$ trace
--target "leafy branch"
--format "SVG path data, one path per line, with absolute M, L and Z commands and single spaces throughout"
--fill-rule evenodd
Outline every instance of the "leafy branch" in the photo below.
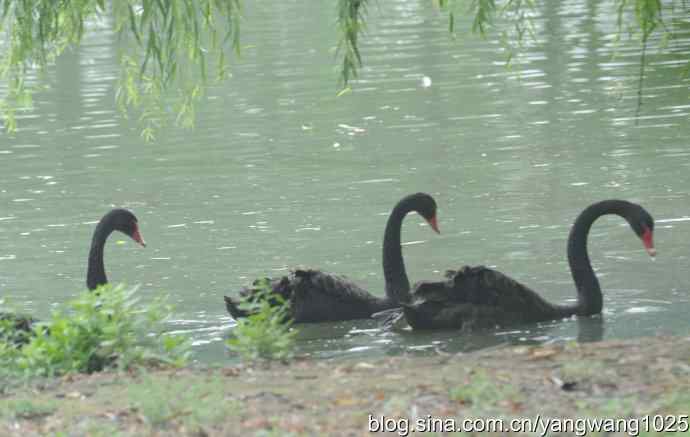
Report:
M 211 65 L 216 68 L 216 78 L 227 78 L 227 60 L 231 51 L 240 54 L 239 31 L 242 6 L 240 0 L 131 0 L 112 2 L 112 9 L 102 0 L 0 0 L 0 34 L 4 34 L 7 47 L 0 55 L 0 79 L 8 80 L 8 91 L 0 105 L 6 129 L 11 132 L 16 129 L 15 110 L 31 106 L 31 93 L 38 85 L 28 81 L 29 73 L 35 70 L 42 72 L 68 47 L 79 45 L 83 37 L 86 22 L 111 14 L 115 17 L 115 28 L 125 48 L 117 55 L 122 68 L 117 95 L 118 108 L 126 115 L 128 108 L 139 109 L 145 126 L 142 135 L 149 140 L 172 114 L 179 124 L 193 126 L 195 102 L 202 96 Z
M 343 88 L 347 87 L 350 80 L 356 78 L 358 74 L 358 69 L 362 64 L 362 60 L 358 45 L 359 34 L 365 30 L 366 0 L 338 0 L 338 18 L 337 22 L 341 37 L 336 56 L 342 54 L 342 59 L 340 74 Z
M 203 95 L 212 68 L 218 81 L 228 77 L 228 58 L 240 52 L 239 32 L 242 9 L 241 0 L 127 0 L 108 3 L 102 0 L 0 0 L 0 52 L 0 80 L 5 80 L 8 85 L 6 94 L 0 100 L 0 114 L 8 131 L 16 130 L 15 110 L 32 106 L 31 93 L 39 87 L 40 81 L 29 76 L 34 71 L 42 73 L 66 48 L 79 45 L 85 33 L 85 23 L 109 14 L 115 17 L 115 30 L 122 42 L 118 57 L 121 67 L 116 99 L 120 111 L 127 116 L 132 108 L 138 111 L 144 128 L 141 135 L 149 141 L 171 119 L 188 128 L 194 125 L 196 104 Z M 538 3 L 533 0 L 435 0 L 441 10 L 448 13 L 450 34 L 455 35 L 457 14 L 469 14 L 472 18 L 471 32 L 484 37 L 497 30 L 508 53 L 508 64 L 516 51 L 522 48 L 525 34 L 535 39 L 531 19 Z M 641 106 L 646 53 L 649 38 L 661 28 L 665 38 L 673 38 L 673 27 L 669 30 L 662 18 L 662 9 L 679 7 L 688 11 L 686 0 L 615 0 L 618 17 L 618 37 L 623 33 L 623 22 L 632 22 L 641 36 L 642 49 L 638 93 L 638 113 Z M 337 53 L 341 83 L 345 92 L 364 62 L 359 47 L 366 24 L 367 0 L 337 0 L 337 25 L 340 36 Z
M 96 1 L 64 2 L 58 8 L 52 0 L 25 0 L 21 1 L 1 0 L 0 5 L 0 33 L 4 33 L 5 47 L 0 58 L 0 78 L 7 79 L 8 85 L 7 95 L 0 103 L 0 108 L 8 131 L 14 131 L 16 127 L 15 108 L 31 106 L 31 91 L 34 84 L 28 83 L 28 73 L 36 67 L 42 70 L 70 45 L 79 43 L 84 33 L 84 22 L 87 18 L 105 10 L 104 0 Z
M 506 0 L 499 2 L 492 0 L 434 0 L 440 9 L 448 14 L 448 29 L 450 34 L 455 36 L 457 27 L 457 15 L 468 15 L 472 17 L 471 32 L 484 38 L 493 31 L 499 30 L 500 39 L 508 53 L 507 63 L 509 65 L 515 53 L 522 49 L 525 36 L 530 35 L 532 39 L 536 40 L 531 19 L 539 4 L 534 0 Z M 673 28 L 668 28 L 662 18 L 662 10 L 666 7 L 673 9 L 677 7 L 687 11 L 689 6 L 686 0 L 670 0 L 664 3 L 660 0 L 615 0 L 618 22 L 617 39 L 624 33 L 623 24 L 632 21 L 636 30 L 641 36 L 642 51 L 641 52 L 637 107 L 638 115 L 642 103 L 645 57 L 650 36 L 661 28 L 665 39 L 674 38 Z M 358 47 L 360 34 L 364 28 L 365 8 L 365 0 L 338 0 L 338 22 L 341 38 L 339 54 L 342 58 L 340 77 L 344 87 L 348 86 L 349 81 L 357 77 L 358 68 L 362 66 L 362 57 Z M 635 16 L 634 20 L 627 20 L 630 15 Z M 690 62 L 686 73 L 690 71 Z
M 203 92 L 203 86 L 208 82 L 209 54 L 215 57 L 216 80 L 224 80 L 228 75 L 228 46 L 238 55 L 240 51 L 239 29 L 242 5 L 239 0 L 174 0 L 165 2 L 144 0 L 135 8 L 131 1 L 118 4 L 115 15 L 118 19 L 116 29 L 121 36 L 134 40 L 134 44 L 125 44 L 133 48 L 121 55 L 122 71 L 117 96 L 117 104 L 124 114 L 129 106 L 142 109 L 141 118 L 145 125 L 142 135 L 149 141 L 168 119 L 164 114 L 171 111 L 177 123 L 192 128 L 195 118 L 195 107 Z M 177 90 L 176 96 L 170 102 L 166 98 L 170 90 Z
M 617 0 L 616 8 L 617 12 L 617 19 L 618 35 L 622 34 L 624 18 L 631 8 L 634 12 L 635 18 L 640 31 L 642 48 L 640 56 L 640 65 L 638 81 L 637 101 L 635 119 L 638 122 L 642 104 L 644 80 L 646 61 L 646 55 L 649 37 L 660 26 L 664 27 L 664 31 L 667 37 L 673 37 L 672 33 L 665 26 L 662 17 L 662 5 L 660 0 Z

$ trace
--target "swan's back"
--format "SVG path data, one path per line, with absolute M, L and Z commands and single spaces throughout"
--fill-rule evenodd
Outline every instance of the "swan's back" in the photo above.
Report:
M 302 323 L 336 321 L 368 318 L 371 314 L 391 307 L 386 300 L 375 297 L 357 285 L 345 276 L 328 273 L 313 269 L 297 269 L 288 276 L 271 279 L 267 278 L 255 281 L 252 287 L 244 288 L 240 293 L 241 301 L 253 301 L 258 294 L 261 281 L 268 281 L 272 294 L 281 296 L 289 305 L 291 318 L 296 322 Z M 240 308 L 239 302 L 226 296 L 225 301 L 228 312 L 236 319 L 240 317 L 246 317 L 248 313 Z
M 546 320 L 557 317 L 552 306 L 529 288 L 500 272 L 483 266 L 470 267 L 465 266 L 460 269 L 446 272 L 446 279 L 442 281 L 424 281 L 415 285 L 413 303 L 404 306 L 405 317 L 410 326 L 416 329 L 428 329 L 451 328 L 467 330 L 475 328 L 487 328 Z
M 307 322 L 334 321 L 367 318 L 373 313 L 385 309 L 381 304 L 381 300 L 360 287 L 345 276 L 323 272 L 319 270 L 304 269 L 295 271 L 291 283 L 292 292 L 290 297 L 291 311 L 294 321 Z
M 279 301 L 272 296 L 280 296 L 283 301 L 289 301 L 292 291 L 290 280 L 287 276 L 276 278 L 266 278 L 256 279 L 250 287 L 244 287 L 239 293 L 240 299 L 236 300 L 228 296 L 224 296 L 225 305 L 228 312 L 235 320 L 249 316 L 252 313 L 241 305 L 244 303 L 253 303 L 258 301 L 264 294 L 263 287 L 267 284 L 269 288 L 269 303 L 272 305 L 277 305 Z

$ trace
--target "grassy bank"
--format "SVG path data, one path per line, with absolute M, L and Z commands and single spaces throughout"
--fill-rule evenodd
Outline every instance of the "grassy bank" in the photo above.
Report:
M 295 361 L 287 365 L 149 371 L 142 373 L 105 373 L 48 379 L 25 386 L 5 385 L 0 396 L 0 436 L 54 435 L 276 435 L 367 435 L 369 415 L 408 419 L 410 428 L 414 418 L 506 417 L 594 417 L 627 418 L 658 414 L 688 414 L 690 410 L 690 338 L 659 337 L 622 341 L 538 347 L 506 346 L 469 354 L 426 357 L 399 357 L 349 361 Z

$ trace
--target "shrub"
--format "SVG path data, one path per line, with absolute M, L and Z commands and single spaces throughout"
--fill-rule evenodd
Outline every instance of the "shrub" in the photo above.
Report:
M 226 343 L 230 349 L 236 352 L 246 360 L 254 361 L 259 359 L 270 360 L 285 360 L 291 358 L 297 331 L 291 327 L 292 322 L 289 318 L 289 304 L 280 295 L 273 293 L 269 281 L 263 281 L 257 285 L 257 291 L 252 294 L 252 300 L 245 300 L 240 304 L 240 308 L 249 312 L 250 316 L 238 320 L 232 336 Z
M 187 342 L 183 337 L 164 334 L 164 322 L 171 315 L 171 309 L 165 302 L 165 298 L 158 298 L 149 303 L 142 303 L 136 294 L 138 287 L 126 288 L 121 285 L 114 287 L 106 285 L 93 292 L 85 292 L 65 305 L 67 309 L 59 309 L 53 312 L 49 320 L 43 323 L 34 323 L 32 335 L 27 344 L 20 346 L 0 341 L 0 363 L 6 373 L 19 373 L 29 376 L 49 376 L 77 372 L 94 372 L 108 368 L 127 369 L 137 366 L 157 364 L 184 365 L 188 356 Z
M 2 311 L 0 314 L 0 343 L 5 342 L 14 345 L 21 345 L 26 343 L 30 340 L 31 332 L 31 326 L 36 321 L 29 317 L 21 315 L 11 311 L 9 312 Z M 4 300 L 0 299 L 0 306 L 4 305 Z

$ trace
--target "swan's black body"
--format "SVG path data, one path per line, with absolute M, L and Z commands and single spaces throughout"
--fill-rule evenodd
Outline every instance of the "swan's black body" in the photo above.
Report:
M 265 278 L 270 284 L 273 293 L 280 295 L 289 303 L 290 317 L 296 322 L 304 323 L 348 320 L 366 318 L 376 312 L 391 308 L 390 300 L 374 296 L 343 276 L 322 272 L 318 270 L 298 270 L 293 271 L 289 276 L 273 279 Z M 234 319 L 249 316 L 247 311 L 239 308 L 239 303 L 226 296 L 225 301 L 227 310 Z M 251 300 L 260 283 L 256 280 L 253 287 L 243 289 L 240 293 L 241 298 Z
M 102 285 L 107 284 L 107 278 L 105 273 L 103 257 L 104 245 L 109 235 L 116 230 L 124 233 L 143 246 L 146 246 L 138 230 L 137 218 L 130 211 L 123 209 L 114 209 L 104 215 L 97 225 L 93 235 L 91 247 L 88 258 L 87 277 L 86 283 L 89 290 L 93 290 Z M 9 329 L 0 331 L 0 340 L 6 340 L 15 344 L 21 345 L 27 342 L 34 325 L 37 321 L 31 317 L 9 313 L 0 313 L 0 322 Z
M 293 322 L 304 323 L 349 320 L 367 318 L 374 313 L 400 306 L 397 302 L 403 300 L 409 293 L 409 286 L 402 261 L 400 241 L 400 231 L 403 217 L 409 212 L 415 211 L 422 215 L 436 231 L 436 206 L 431 196 L 419 193 L 404 197 L 394 208 L 388 220 L 384 236 L 383 251 L 384 274 L 386 278 L 386 297 L 379 298 L 358 286 L 346 277 L 311 269 L 296 270 L 288 276 L 268 280 L 273 293 L 279 295 L 289 303 L 289 312 Z M 248 312 L 240 308 L 240 301 L 254 300 L 259 282 L 255 281 L 254 286 L 241 290 L 239 302 L 225 295 L 226 308 L 234 319 L 248 316 Z
M 603 300 L 599 283 L 592 269 L 587 252 L 587 236 L 593 222 L 602 215 L 613 214 L 621 216 L 627 220 L 633 230 L 643 241 L 650 255 L 655 255 L 652 241 L 653 219 L 645 209 L 638 205 L 620 200 L 607 200 L 590 205 L 577 218 L 571 230 L 568 242 L 568 259 L 578 295 L 577 303 L 570 305 L 551 304 L 529 288 L 498 271 L 484 267 L 466 267 L 446 273 L 446 280 L 442 281 L 418 283 L 409 301 L 401 302 L 403 311 L 394 311 L 387 313 L 388 323 L 399 323 L 401 315 L 413 329 L 432 329 L 455 328 L 465 329 L 495 327 L 552 320 L 576 315 L 587 316 L 601 313 Z

